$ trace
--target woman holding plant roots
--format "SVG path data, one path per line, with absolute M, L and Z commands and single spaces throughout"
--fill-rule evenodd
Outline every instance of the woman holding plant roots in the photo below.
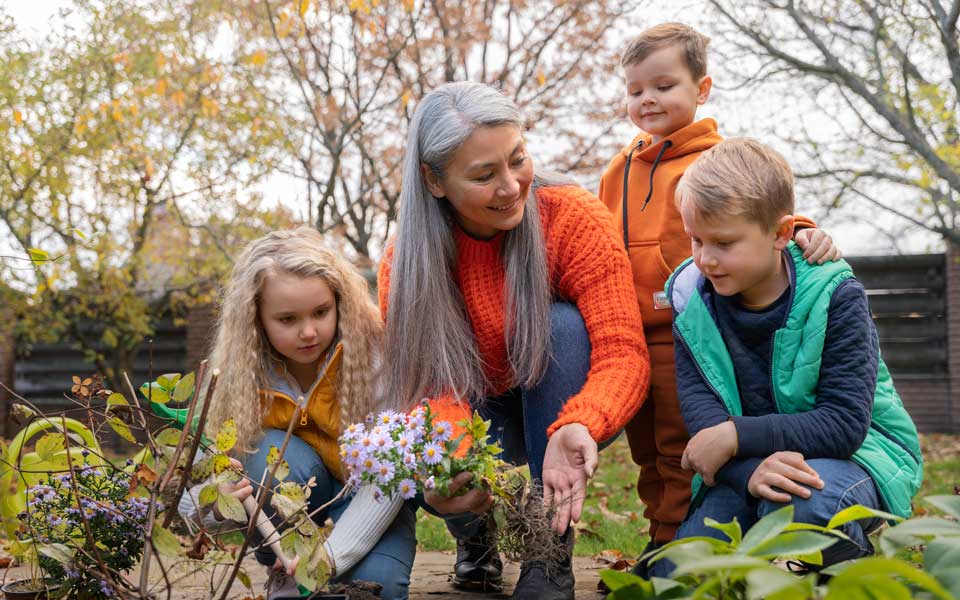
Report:
M 523 138 L 522 116 L 514 103 L 493 87 L 468 82 L 443 85 L 426 96 L 416 109 L 407 143 L 397 235 L 384 257 L 379 274 L 380 304 L 386 320 L 385 395 L 410 405 L 429 396 L 439 418 L 455 423 L 472 407 L 492 422 L 491 433 L 504 449 L 503 459 L 515 464 L 528 463 L 534 481 L 542 482 L 544 502 L 556 508 L 553 527 L 567 545 L 567 556 L 559 566 L 530 561 L 523 563 L 513 598 L 573 599 L 571 520 L 579 520 L 587 480 L 597 467 L 598 442 L 611 440 L 638 409 L 649 380 L 649 362 L 627 256 L 609 222 L 609 214 L 593 195 L 578 187 L 535 175 Z M 460 587 L 499 588 L 502 566 L 493 544 L 493 520 L 464 513 L 485 513 L 494 501 L 485 491 L 476 489 L 459 496 L 428 495 L 427 502 L 445 517 L 459 544 L 454 583 Z M 459 475 L 451 492 L 467 484 L 469 474 Z
M 273 232 L 249 244 L 239 258 L 226 287 L 211 364 L 222 372 L 213 397 L 208 423 L 213 431 L 231 417 L 237 426 L 237 445 L 250 480 L 259 481 L 271 470 L 267 457 L 271 447 L 281 448 L 292 420 L 296 419 L 284 456 L 290 468 L 286 480 L 304 485 L 312 479 L 316 482 L 306 502 L 311 513 L 336 496 L 343 486 L 344 471 L 337 442 L 343 426 L 361 420 L 376 408 L 372 375 L 382 339 L 382 322 L 364 279 L 347 260 L 325 247 L 320 233 L 310 228 Z M 364 580 L 382 584 L 382 598 L 406 598 L 415 551 L 415 505 L 396 498 L 377 500 L 371 486 L 363 486 L 352 496 L 341 498 L 313 517 L 320 524 L 330 517 L 337 523 L 323 546 L 334 581 Z M 197 512 L 197 488 L 181 504 L 181 512 L 193 517 Z M 253 491 L 244 481 L 238 486 L 221 487 L 221 491 L 242 499 Z M 274 553 L 262 547 L 255 552 L 261 564 L 273 565 Z M 283 592 L 299 596 L 292 577 Z

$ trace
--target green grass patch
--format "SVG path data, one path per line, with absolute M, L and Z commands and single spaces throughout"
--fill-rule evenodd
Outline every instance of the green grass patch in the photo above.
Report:
M 648 540 L 646 520 L 642 517 L 643 507 L 636 493 L 635 484 L 638 472 L 631 459 L 625 436 L 621 437 L 600 453 L 600 467 L 589 485 L 583 514 L 577 528 L 576 555 L 593 555 L 608 549 L 621 550 L 625 556 L 634 557 L 644 548 Z M 417 529 L 418 549 L 425 551 L 454 551 L 457 545 L 441 519 L 420 510 L 418 514 Z

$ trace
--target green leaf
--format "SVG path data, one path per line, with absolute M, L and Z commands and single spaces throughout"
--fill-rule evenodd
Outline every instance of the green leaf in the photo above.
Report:
M 108 407 L 115 406 L 129 406 L 129 402 L 128 402 L 123 394 L 118 392 L 114 392 L 108 396 L 106 403 Z
M 879 537 L 882 554 L 889 556 L 895 554 L 901 548 L 921 544 L 920 536 L 927 536 L 960 535 L 960 524 L 943 518 L 935 517 L 920 517 L 907 520 L 883 532 Z
M 252 587 L 251 580 L 249 576 L 243 568 L 240 568 L 237 573 L 237 577 L 240 581 L 246 588 L 252 592 Z
M 758 545 L 774 537 L 782 532 L 793 521 L 794 508 L 791 504 L 766 515 L 750 528 L 744 536 L 736 551 L 739 554 L 749 554 L 752 549 Z
M 932 593 L 943 600 L 951 600 L 952 596 L 937 580 L 930 575 L 901 560 L 891 558 L 874 556 L 850 562 L 850 566 L 835 576 L 830 582 L 829 591 L 833 593 L 835 585 L 839 588 L 849 587 L 854 588 L 864 586 L 878 598 L 912 598 L 909 590 L 892 577 L 900 577 Z M 841 596 L 828 595 L 827 598 L 840 598 Z M 907 595 L 903 597 L 901 587 L 906 591 Z M 890 587 L 890 582 L 898 584 Z M 886 589 L 881 591 L 881 587 Z
M 138 443 L 136 439 L 128 425 L 119 418 L 114 416 L 111 416 L 106 419 L 111 429 L 117 433 L 120 437 L 129 442 L 134 444 Z
M 741 542 L 742 536 L 742 531 L 737 519 L 735 517 L 730 523 L 721 523 L 711 518 L 707 517 L 704 521 L 705 525 L 721 531 L 730 539 L 733 546 L 737 546 Z
M 783 556 L 793 557 L 804 554 L 820 551 L 839 541 L 837 538 L 810 531 L 797 531 L 793 532 L 784 532 L 753 547 L 748 554 L 752 556 L 767 558 L 775 558 Z
M 288 519 L 300 510 L 305 504 L 301 501 L 297 501 L 281 494 L 273 494 L 270 499 L 271 505 L 275 508 L 282 519 Z
M 193 396 L 196 375 L 192 371 L 177 382 L 171 394 L 171 398 L 178 403 L 182 403 L 187 401 Z
M 218 495 L 215 505 L 218 512 L 227 519 L 241 523 L 246 522 L 247 518 L 246 512 L 241 502 L 235 497 L 231 495 L 222 493 Z
M 49 261 L 49 253 L 44 250 L 36 248 L 28 248 L 27 251 L 30 258 L 32 262 L 37 262 L 37 263 Z
M 317 589 L 318 582 L 315 577 L 314 573 L 312 573 L 307 560 L 301 559 L 298 563 L 294 576 L 297 583 L 308 590 L 313 591 Z
M 167 529 L 162 526 L 159 522 L 155 522 L 152 528 L 151 534 L 153 543 L 158 553 L 168 556 L 175 557 L 180 554 L 181 548 L 179 538 Z
M 198 481 L 204 480 L 214 473 L 214 461 L 216 455 L 202 459 L 194 464 L 191 469 L 191 479 Z
M 160 387 L 169 392 L 173 390 L 177 383 L 181 378 L 181 373 L 168 373 L 157 378 L 156 382 Z
M 924 500 L 949 515 L 960 520 L 960 495 L 937 495 L 935 496 L 927 496 Z
M 63 435 L 59 433 L 49 433 L 42 436 L 35 444 L 35 451 L 39 458 L 45 461 L 51 461 L 56 454 L 65 451 L 65 441 Z
M 237 440 L 237 429 L 235 421 L 232 419 L 227 419 L 223 424 L 216 437 L 215 443 L 219 451 L 225 453 L 229 452 L 235 445 Z
M 155 436 L 155 440 L 158 445 L 174 447 L 177 446 L 183 433 L 178 429 L 171 427 L 162 430 Z
M 138 389 L 142 395 L 152 403 L 165 404 L 170 400 L 170 396 L 167 390 L 163 389 L 159 384 L 155 382 L 145 383 Z
M 77 551 L 75 548 L 71 548 L 61 543 L 51 543 L 53 544 L 40 545 L 38 549 L 39 553 L 56 561 L 61 564 L 66 565 L 72 562 Z
M 751 600 L 765 600 L 779 593 L 787 591 L 796 591 L 793 597 L 802 598 L 808 598 L 813 597 L 813 578 L 800 578 L 789 572 L 771 566 L 767 568 L 759 568 L 748 572 L 746 576 L 747 586 L 747 597 Z
M 214 485 L 207 485 L 202 488 L 198 497 L 200 508 L 208 506 L 217 501 L 219 494 L 218 486 Z
M 279 461 L 280 463 L 274 474 L 275 479 L 279 481 L 284 481 L 287 477 L 289 473 L 289 465 L 285 460 L 281 460 L 279 448 L 275 446 L 271 446 L 267 456 L 266 463 L 271 469 Z
M 832 529 L 839 527 L 853 521 L 870 518 L 880 518 L 890 521 L 903 521 L 902 517 L 861 505 L 853 505 L 841 511 L 833 516 L 826 527 Z
M 757 568 L 765 568 L 769 563 L 765 560 L 751 556 L 733 555 L 721 555 L 686 561 L 682 564 L 678 564 L 672 575 L 675 579 L 678 575 L 689 574 L 707 574 L 719 571 L 747 571 Z
M 960 568 L 960 537 L 943 537 L 945 538 L 934 539 L 928 544 L 923 556 L 924 570 L 935 575 L 938 571 L 950 568 Z
M 638 576 L 628 572 L 605 569 L 600 572 L 600 578 L 613 593 L 623 589 L 623 597 L 636 598 L 640 600 L 652 599 L 656 597 L 653 584 L 643 579 Z M 607 596 L 613 600 L 621 596 L 620 594 L 611 594 Z
M 230 460 L 228 456 L 221 454 L 217 454 L 212 457 L 213 469 L 213 474 L 219 474 L 231 466 Z

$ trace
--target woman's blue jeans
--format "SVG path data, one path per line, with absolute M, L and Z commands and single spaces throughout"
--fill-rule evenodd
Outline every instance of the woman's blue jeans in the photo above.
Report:
M 349 571 L 337 576 L 335 580 L 344 582 L 355 580 L 372 581 L 382 585 L 381 598 L 407 599 L 411 572 L 416 550 L 416 504 L 412 501 L 406 501 L 394 521 L 371 551 Z M 291 436 L 284 457 L 289 465 L 290 472 L 286 480 L 304 484 L 312 477 L 316 478 L 316 484 L 307 500 L 308 508 L 311 512 L 333 498 L 342 489 L 342 484 L 331 474 L 314 449 L 300 438 Z M 259 482 L 264 472 L 268 470 L 266 458 L 271 446 L 281 447 L 286 431 L 267 429 L 257 451 L 246 458 L 244 466 L 248 477 L 254 482 Z M 347 495 L 313 517 L 316 522 L 323 523 L 328 516 L 336 522 L 350 503 L 352 496 Z M 275 555 L 267 548 L 258 548 L 255 553 L 258 561 L 266 566 L 275 563 Z M 266 505 L 265 510 L 276 522 L 280 521 Z
M 883 510 L 875 484 L 869 474 L 852 461 L 837 459 L 811 459 L 806 461 L 817 473 L 825 484 L 823 490 L 813 490 L 809 499 L 793 497 L 794 522 L 825 526 L 835 514 L 852 505 L 859 504 L 875 509 Z M 769 500 L 743 497 L 733 489 L 724 485 L 708 488 L 700 505 L 688 515 L 679 528 L 675 539 L 705 536 L 727 541 L 725 533 L 704 524 L 704 518 L 709 517 L 721 523 L 729 523 L 736 517 L 744 533 L 764 516 L 787 505 Z M 870 554 L 874 551 L 867 535 L 882 525 L 882 519 L 874 518 L 850 523 L 841 528 L 851 541 L 841 540 L 821 552 L 824 566 Z M 674 566 L 670 560 L 661 560 L 651 564 L 649 572 L 651 576 L 668 577 Z
M 503 448 L 502 459 L 514 465 L 528 464 L 532 480 L 542 481 L 543 462 L 548 440 L 546 430 L 553 423 L 568 400 L 582 390 L 590 365 L 590 341 L 583 319 L 575 306 L 567 303 L 553 303 L 550 311 L 552 356 L 546 371 L 539 383 L 529 389 L 515 388 L 499 396 L 471 403 L 476 412 L 492 423 L 489 432 L 492 440 Z M 473 513 L 442 515 L 452 535 L 460 540 L 476 535 L 483 520 Z M 608 445 L 612 439 L 602 445 Z

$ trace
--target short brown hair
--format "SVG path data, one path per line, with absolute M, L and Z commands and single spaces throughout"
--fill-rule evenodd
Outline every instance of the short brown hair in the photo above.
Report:
M 693 202 L 697 212 L 706 219 L 718 216 L 741 216 L 768 229 L 774 228 L 781 217 L 794 213 L 794 180 L 791 168 L 781 154 L 754 139 L 748 138 L 730 138 L 706 151 L 687 168 L 676 189 L 676 200 L 678 204 L 688 201 Z
M 685 62 L 694 80 L 702 78 L 707 73 L 707 49 L 710 39 L 689 26 L 681 23 L 672 22 L 661 24 L 648 29 L 629 41 L 624 49 L 620 66 L 625 67 L 638 64 L 648 57 L 653 52 L 670 46 L 679 45 L 682 50 Z

